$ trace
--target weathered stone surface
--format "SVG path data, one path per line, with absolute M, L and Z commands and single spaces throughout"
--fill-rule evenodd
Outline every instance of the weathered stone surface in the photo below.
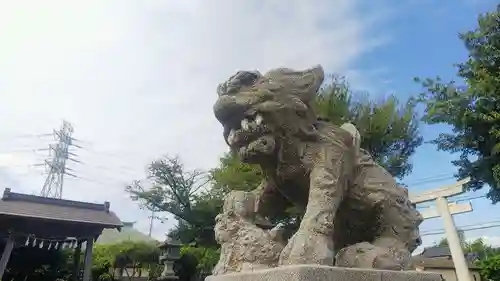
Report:
M 256 270 L 271 268 L 276 266 L 278 262 L 279 256 L 284 247 L 281 237 L 281 231 L 279 227 L 267 231 L 258 227 L 254 224 L 255 210 L 254 212 L 255 201 L 255 197 L 252 193 L 240 191 L 233 191 L 228 196 L 225 201 L 223 209 L 223 213 L 218 215 L 216 219 L 215 234 L 217 240 L 221 245 L 221 256 L 219 261 L 213 271 L 213 275 L 218 275 L 233 272 L 250 272 Z
M 210 276 L 205 279 L 207 281 L 333 281 L 422 281 L 442 281 L 441 274 L 434 273 L 411 271 L 391 271 L 383 270 L 361 269 L 334 267 L 315 265 L 294 265 L 292 266 L 287 266 L 247 273 L 239 273 L 216 276 Z
M 280 256 L 278 265 L 317 264 L 321 265 L 400 270 L 408 268 L 410 253 L 421 243 L 418 228 L 423 219 L 409 201 L 407 191 L 398 185 L 390 174 L 373 160 L 367 151 L 360 148 L 361 136 L 353 124 L 345 124 L 339 127 L 327 122 L 319 121 L 311 106 L 324 78 L 323 68 L 318 66 L 307 70 L 299 71 L 282 68 L 272 70 L 263 75 L 258 72 L 240 71 L 218 87 L 217 91 L 219 96 L 214 106 L 214 114 L 224 127 L 224 138 L 232 150 L 238 153 L 243 162 L 259 164 L 266 176 L 261 185 L 252 192 L 256 197 L 255 210 L 260 225 L 265 225 L 265 219 L 278 215 L 288 207 L 295 206 L 304 211 L 304 215 L 298 230 L 290 239 Z

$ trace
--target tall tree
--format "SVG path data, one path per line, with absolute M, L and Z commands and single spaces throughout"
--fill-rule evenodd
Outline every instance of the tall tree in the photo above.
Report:
M 320 117 L 338 125 L 348 122 L 354 123 L 361 135 L 361 147 L 367 150 L 375 160 L 383 166 L 392 175 L 400 179 L 409 174 L 413 168 L 409 157 L 414 154 L 417 147 L 421 145 L 423 139 L 419 132 L 419 121 L 417 117 L 415 100 L 411 98 L 402 103 L 393 95 L 377 101 L 370 100 L 368 93 L 356 93 L 352 91 L 344 78 L 337 76 L 332 76 L 331 82 L 321 90 L 315 104 L 317 113 Z
M 464 254 L 472 253 L 477 255 L 480 260 L 483 260 L 496 255 L 500 254 L 500 248 L 497 248 L 490 245 L 486 244 L 482 238 L 479 238 L 470 242 L 466 240 L 462 232 L 459 236 L 460 241 Z M 439 241 L 437 245 L 441 247 L 448 247 L 448 242 L 446 238 L 444 238 Z
M 166 212 L 172 214 L 179 223 L 168 235 L 179 240 L 184 243 L 196 242 L 203 245 L 215 245 L 213 234 L 213 223 L 215 216 L 219 213 L 222 203 L 222 198 L 216 193 L 211 193 L 201 189 L 209 182 L 205 173 L 197 170 L 189 171 L 186 170 L 178 157 L 165 156 L 153 162 L 149 167 L 149 174 L 147 182 L 135 181 L 130 185 L 126 187 L 126 191 L 130 193 L 132 199 L 139 202 L 143 208 L 158 212 Z
M 472 181 L 466 186 L 469 190 L 477 190 L 488 184 L 490 189 L 486 196 L 494 203 L 500 202 L 500 38 L 500 6 L 494 11 L 480 15 L 478 19 L 478 26 L 474 30 L 465 32 L 459 35 L 469 53 L 468 59 L 464 62 L 457 64 L 458 76 L 464 81 L 460 85 L 454 81 L 444 82 L 438 77 L 434 79 L 416 79 L 426 90 L 420 97 L 420 101 L 426 104 L 424 121 L 430 124 L 446 124 L 452 127 L 452 133 L 442 133 L 433 142 L 440 150 L 460 153 L 460 158 L 452 163 L 458 167 L 457 177 L 462 178 L 470 176 Z
M 500 280 L 500 254 L 496 255 L 488 258 L 480 262 L 479 264 L 481 276 L 485 278 L 487 280 Z

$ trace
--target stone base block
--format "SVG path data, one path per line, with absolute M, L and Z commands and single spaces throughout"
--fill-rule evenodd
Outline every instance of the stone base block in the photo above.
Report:
M 336 267 L 313 265 L 296 265 L 292 266 L 287 266 L 257 271 L 214 276 L 208 276 L 204 281 L 439 281 L 443 280 L 440 274 L 434 273 L 411 271 L 393 271 Z

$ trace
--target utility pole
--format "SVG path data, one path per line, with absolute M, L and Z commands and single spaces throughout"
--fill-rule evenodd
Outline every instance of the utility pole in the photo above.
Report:
M 71 143 L 73 139 L 71 136 L 73 132 L 73 128 L 69 122 L 63 121 L 62 127 L 58 130 L 54 130 L 54 138 L 57 142 L 54 144 L 49 145 L 49 156 L 53 154 L 52 159 L 46 160 L 44 164 L 48 170 L 48 174 L 45 181 L 40 195 L 45 197 L 62 198 L 64 176 L 65 174 L 73 177 L 77 176 L 66 171 L 71 169 L 66 167 L 66 160 L 78 161 L 69 157 L 75 154 L 69 152 L 70 146 L 77 146 Z
M 151 216 L 149 216 L 150 220 L 149 234 L 148 235 L 150 238 L 152 235 L 152 231 L 153 227 L 154 217 L 155 212 L 153 210 Z
M 152 211 L 151 215 L 147 217 L 151 219 L 150 220 L 149 235 L 147 236 L 152 237 L 153 224 L 155 219 L 159 219 L 161 217 L 155 216 L 155 211 Z
M 472 206 L 470 203 L 462 204 L 448 203 L 447 198 L 448 197 L 461 194 L 465 192 L 463 185 L 469 182 L 471 178 L 467 178 L 448 186 L 446 186 L 414 196 L 410 196 L 410 201 L 415 204 L 432 201 L 436 200 L 436 209 L 427 209 L 422 212 L 421 213 L 424 219 L 439 217 L 443 219 L 446 236 L 454 264 L 458 281 L 471 281 L 469 270 L 461 245 L 460 240 L 452 215 L 454 214 L 458 214 L 472 211 Z

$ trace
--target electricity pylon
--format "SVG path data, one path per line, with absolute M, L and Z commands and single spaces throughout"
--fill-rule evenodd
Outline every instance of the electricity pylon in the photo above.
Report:
M 71 153 L 69 151 L 70 146 L 75 146 L 72 142 L 73 138 L 71 136 L 73 132 L 73 126 L 68 122 L 64 120 L 61 129 L 53 131 L 54 138 L 57 142 L 54 144 L 49 145 L 49 156 L 53 156 L 49 160 L 45 160 L 45 165 L 48 170 L 48 174 L 43 186 L 41 193 L 41 196 L 48 197 L 57 198 L 61 199 L 63 190 L 64 175 L 68 175 L 76 178 L 76 175 L 66 172 L 71 169 L 66 167 L 66 160 L 71 160 L 77 162 L 77 160 L 70 158 Z

